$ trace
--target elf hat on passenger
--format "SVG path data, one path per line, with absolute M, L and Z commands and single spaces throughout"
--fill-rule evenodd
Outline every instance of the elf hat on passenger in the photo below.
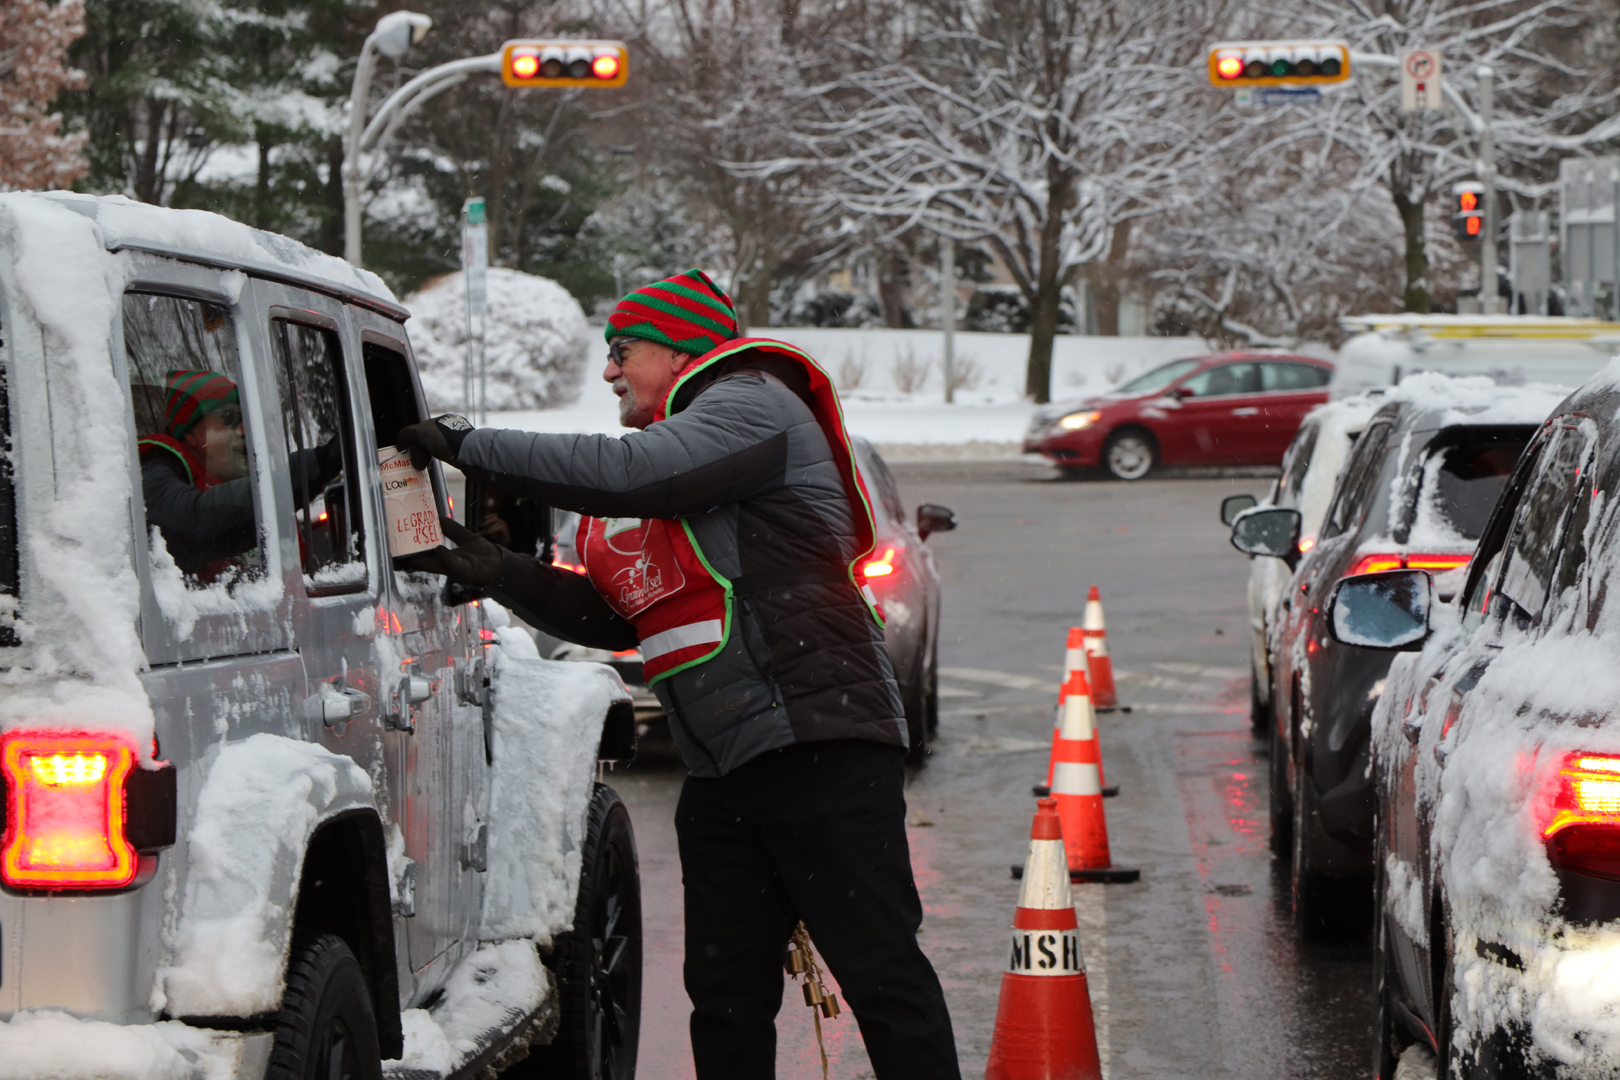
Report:
M 700 356 L 739 336 L 735 310 L 729 297 L 699 269 L 692 270 L 655 282 L 626 294 L 610 315 L 605 336 L 610 343 L 618 337 L 635 337 L 659 343 L 696 356 Z
M 174 438 L 181 438 L 208 414 L 228 406 L 239 407 L 239 392 L 236 384 L 222 374 L 206 370 L 180 369 L 166 372 L 165 385 L 167 390 L 166 416 L 169 432 Z

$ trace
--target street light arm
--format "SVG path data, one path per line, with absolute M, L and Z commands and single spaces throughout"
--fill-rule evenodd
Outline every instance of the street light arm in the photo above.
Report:
M 484 56 L 465 58 L 439 65 L 421 73 L 397 89 L 385 99 L 363 131 L 356 145 L 359 152 L 363 152 L 388 140 L 377 135 L 386 129 L 391 136 L 393 129 L 389 124 L 390 116 L 397 110 L 407 107 L 413 109 L 431 96 L 458 83 L 470 74 L 484 72 L 500 74 L 503 54 L 495 53 Z M 411 102 L 419 94 L 424 95 L 420 101 Z M 453 80 L 436 86 L 442 80 Z
M 468 72 L 456 72 L 423 88 L 420 92 L 396 108 L 387 126 L 375 140 L 375 145 L 380 148 L 390 142 L 401 125 L 423 105 L 433 97 L 466 81 L 472 73 Z M 361 169 L 364 173 L 364 180 L 369 181 L 370 175 L 362 163 Z

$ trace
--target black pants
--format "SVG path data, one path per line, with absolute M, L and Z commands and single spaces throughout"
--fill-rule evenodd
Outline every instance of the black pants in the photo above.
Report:
M 854 1013 L 878 1080 L 909 1078 L 954 1080 L 960 1076 L 951 1024 L 938 978 L 916 942 L 922 911 L 911 870 L 904 820 L 903 753 L 879 744 L 843 740 L 806 744 L 765 753 L 719 779 L 686 778 L 675 816 L 685 891 L 685 984 L 693 1005 L 691 1036 L 697 1075 L 702 1080 L 749 1080 L 775 1077 L 776 1017 L 783 997 L 785 944 L 801 918 Z

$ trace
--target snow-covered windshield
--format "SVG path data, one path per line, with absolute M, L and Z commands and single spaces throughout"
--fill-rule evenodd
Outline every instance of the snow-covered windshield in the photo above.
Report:
M 1406 537 L 1395 538 L 1411 547 L 1447 551 L 1466 551 L 1480 537 L 1502 490 L 1528 439 L 1528 431 L 1524 436 L 1493 434 L 1486 437 L 1467 438 L 1437 448 L 1423 464 L 1420 486 Z
M 1202 361 L 1195 359 L 1182 359 L 1161 365 L 1116 388 L 1114 392 L 1123 395 L 1133 395 L 1144 394 L 1161 389 L 1178 378 L 1196 368 Z

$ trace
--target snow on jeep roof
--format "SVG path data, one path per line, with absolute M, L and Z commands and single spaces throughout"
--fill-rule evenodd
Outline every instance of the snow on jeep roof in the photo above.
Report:
M 62 205 L 94 220 L 106 250 L 141 249 L 206 261 L 252 272 L 321 282 L 346 295 L 380 301 L 403 317 L 404 311 L 387 285 L 376 275 L 284 236 L 263 231 L 208 211 L 158 207 L 117 196 L 96 196 L 60 192 L 1 194 L 0 200 L 43 200 Z

